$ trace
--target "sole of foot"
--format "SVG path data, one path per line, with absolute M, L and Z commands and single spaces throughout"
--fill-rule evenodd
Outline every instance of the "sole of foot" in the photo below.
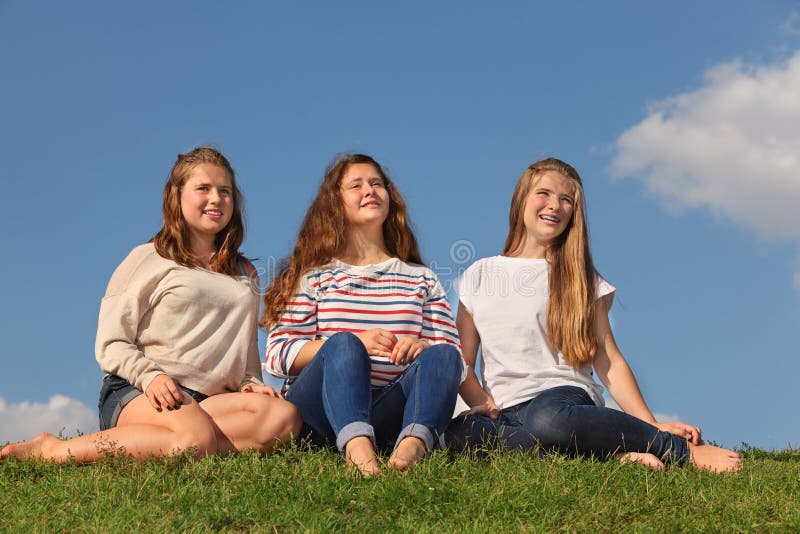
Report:
M 629 453 L 620 454 L 615 457 L 623 464 L 632 463 L 639 464 L 645 467 L 658 471 L 665 471 L 665 464 L 655 455 L 648 453 L 629 452 Z

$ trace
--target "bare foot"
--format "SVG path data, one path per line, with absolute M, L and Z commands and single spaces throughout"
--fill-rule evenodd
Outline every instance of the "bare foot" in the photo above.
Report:
M 738 453 L 718 447 L 709 445 L 695 445 L 689 444 L 690 450 L 690 460 L 693 465 L 698 468 L 708 470 L 716 473 L 727 472 L 733 472 L 738 473 L 742 468 L 742 461 Z
M 358 436 L 349 440 L 345 446 L 345 457 L 348 463 L 355 465 L 358 469 L 360 474 L 366 478 L 380 473 L 380 469 L 374 447 L 369 437 L 365 436 Z
M 421 439 L 411 436 L 407 436 L 399 442 L 388 461 L 389 468 L 402 472 L 407 470 L 410 466 L 425 455 L 427 451 L 424 443 Z
M 9 456 L 13 456 L 22 459 L 46 459 L 50 456 L 44 451 L 49 445 L 53 445 L 61 440 L 52 434 L 44 432 L 40 434 L 31 440 L 23 442 L 8 445 L 0 451 L 0 461 Z
M 630 463 L 637 463 L 657 471 L 665 471 L 665 464 L 656 456 L 650 453 L 629 452 L 629 453 L 616 454 L 616 458 L 623 464 Z

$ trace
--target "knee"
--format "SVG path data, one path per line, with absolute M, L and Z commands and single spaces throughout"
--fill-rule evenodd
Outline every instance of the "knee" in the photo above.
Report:
M 533 409 L 528 415 L 526 422 L 526 429 L 532 434 L 542 447 L 565 447 L 569 445 L 573 439 L 574 431 L 570 416 L 570 411 L 568 406 L 547 405 L 537 409 Z
M 459 352 L 454 346 L 447 344 L 438 344 L 430 347 L 421 353 L 418 358 L 422 364 L 431 369 L 445 382 L 454 381 L 459 384 L 463 368 L 463 364 L 461 356 Z M 429 361 L 430 365 L 426 365 Z
M 196 422 L 190 426 L 176 433 L 176 435 L 173 452 L 181 453 L 191 451 L 198 458 L 217 453 L 218 445 L 216 433 L 210 419 L 203 421 L 198 419 Z
M 267 397 L 253 398 L 252 408 L 254 419 L 253 430 L 254 434 L 253 439 L 258 445 L 258 449 L 265 453 L 287 445 L 300 434 L 302 426 L 302 420 L 298 409 L 291 403 L 284 400 Z
M 335 354 L 334 360 L 339 361 L 349 358 L 362 359 L 370 360 L 364 345 L 356 335 L 350 332 L 339 332 L 328 338 L 325 343 L 328 347 L 328 352 L 333 351 Z
M 347 373 L 358 367 L 369 369 L 370 361 L 366 348 L 359 338 L 355 334 L 348 332 L 339 332 L 330 337 L 325 343 L 326 349 L 324 352 L 325 364 L 326 368 L 333 367 L 338 371 Z

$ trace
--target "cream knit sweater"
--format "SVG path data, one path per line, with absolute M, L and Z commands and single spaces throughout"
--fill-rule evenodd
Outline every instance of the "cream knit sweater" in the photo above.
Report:
M 182 385 L 208 395 L 238 391 L 244 384 L 263 384 L 257 342 L 257 321 L 259 298 L 252 281 L 246 276 L 233 277 L 197 268 L 187 268 L 160 256 L 150 243 L 135 248 L 119 266 L 112 276 L 101 304 L 95 350 L 97 361 L 104 372 L 120 376 L 143 391 L 158 374 L 167 374 Z

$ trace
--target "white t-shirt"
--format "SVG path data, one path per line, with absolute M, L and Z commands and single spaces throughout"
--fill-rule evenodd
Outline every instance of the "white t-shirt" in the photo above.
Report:
M 480 259 L 470 266 L 460 278 L 458 289 L 460 301 L 471 314 L 481 340 L 483 364 L 480 379 L 483 386 L 501 409 L 511 407 L 534 398 L 538 394 L 553 387 L 571 385 L 583 388 L 598 406 L 603 406 L 603 387 L 593 380 L 591 364 L 577 369 L 566 363 L 561 353 L 554 353 L 548 345 L 546 331 L 549 284 L 549 267 L 546 259 L 515 258 L 500 256 Z M 614 293 L 615 288 L 598 274 L 597 298 Z

